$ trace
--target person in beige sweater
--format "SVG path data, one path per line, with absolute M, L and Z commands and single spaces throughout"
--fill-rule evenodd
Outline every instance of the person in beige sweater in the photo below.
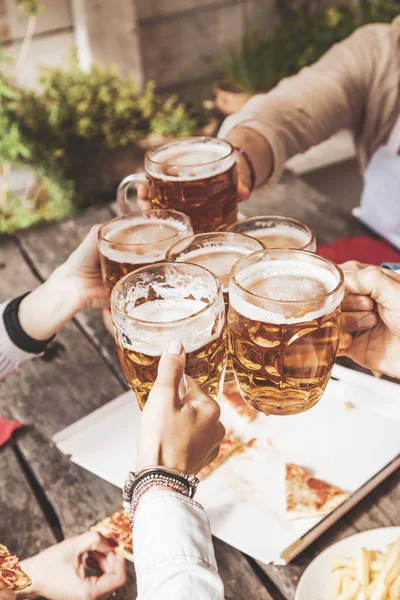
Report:
M 300 71 L 297 75 L 283 80 L 270 92 L 257 95 L 250 99 L 239 112 L 227 118 L 218 134 L 246 152 L 238 154 L 239 194 L 242 200 L 247 198 L 251 188 L 278 181 L 288 159 L 325 140 L 339 130 L 345 128 L 351 130 L 356 146 L 359 163 L 365 178 L 365 186 L 361 206 L 361 217 L 364 222 L 400 248 L 400 199 L 396 191 L 400 189 L 400 119 L 400 16 L 390 24 L 374 24 L 361 27 L 348 38 L 330 49 L 317 63 Z M 254 171 L 252 183 L 251 164 Z

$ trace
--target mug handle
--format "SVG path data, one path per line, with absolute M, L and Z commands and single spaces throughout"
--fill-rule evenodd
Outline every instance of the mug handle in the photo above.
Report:
M 148 179 L 145 173 L 141 173 L 139 174 L 132 174 L 124 178 L 119 185 L 117 191 L 117 203 L 121 214 L 126 214 L 133 211 L 127 200 L 127 192 L 131 185 L 139 183 L 150 185 Z

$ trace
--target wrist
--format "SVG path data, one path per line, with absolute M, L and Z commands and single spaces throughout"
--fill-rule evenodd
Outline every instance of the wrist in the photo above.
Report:
M 240 126 L 231 130 L 225 138 L 234 146 L 236 146 L 246 153 L 254 169 L 255 181 L 255 188 L 259 187 L 267 182 L 273 170 L 273 156 L 271 147 L 268 141 L 259 133 L 253 129 L 244 126 Z
M 80 309 L 79 300 L 68 282 L 61 277 L 54 277 L 55 273 L 47 280 L 23 299 L 19 307 L 18 316 L 19 322 L 25 333 L 34 339 L 40 341 L 46 340 L 58 332 L 66 322 L 72 318 Z

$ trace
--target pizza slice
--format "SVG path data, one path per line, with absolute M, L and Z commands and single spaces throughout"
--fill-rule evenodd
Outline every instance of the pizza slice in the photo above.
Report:
M 197 476 L 201 481 L 207 477 L 216 469 L 224 463 L 227 459 L 233 455 L 244 451 L 247 445 L 243 443 L 241 439 L 236 436 L 231 432 L 227 432 L 223 440 L 220 445 L 220 450 L 217 458 L 212 462 L 208 465 L 203 468 Z
M 295 464 L 286 464 L 285 488 L 286 506 L 286 513 L 287 517 L 292 519 L 303 518 L 308 518 L 327 515 L 336 508 L 349 497 L 349 494 L 337 487 L 314 477 L 304 468 Z
M 242 397 L 238 389 L 237 385 L 235 381 L 225 382 L 222 398 L 231 405 L 232 408 L 242 417 L 248 422 L 252 422 L 257 415 L 257 411 L 250 406 Z
M 90 529 L 96 531 L 97 531 L 107 538 L 112 540 L 118 544 L 114 551 L 133 563 L 133 551 L 132 532 L 128 515 L 124 509 L 123 509 L 114 513 L 110 516 L 99 522 Z
M 21 591 L 31 585 L 32 581 L 21 568 L 18 558 L 10 553 L 6 546 L 0 544 L 0 589 L 7 589 L 15 591 Z

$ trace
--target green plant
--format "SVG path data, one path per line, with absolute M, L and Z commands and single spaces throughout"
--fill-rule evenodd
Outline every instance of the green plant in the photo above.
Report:
M 313 1 L 292 0 L 288 2 L 278 3 L 282 12 L 282 24 L 276 29 L 272 39 L 266 40 L 249 30 L 237 46 L 228 48 L 224 59 L 217 63 L 221 73 L 221 80 L 223 85 L 235 91 L 253 92 L 273 88 L 283 77 L 295 74 L 302 68 L 315 62 L 334 44 L 346 38 L 360 25 L 375 22 L 389 22 L 400 13 L 400 0 L 359 0 L 358 7 L 348 0 Z
M 93 194 L 86 191 L 82 165 L 88 155 L 94 160 L 97 153 L 111 158 L 111 152 L 134 144 L 151 133 L 156 133 L 168 136 L 185 136 L 193 134 L 201 123 L 202 117 L 198 111 L 178 101 L 174 95 L 166 99 L 156 94 L 154 82 L 149 82 L 142 94 L 132 80 L 120 78 L 116 66 L 103 67 L 94 64 L 87 73 L 79 67 L 76 51 L 70 54 L 67 68 L 62 67 L 42 68 L 39 79 L 40 92 L 36 93 L 18 88 L 5 74 L 0 71 L 0 168 L 3 163 L 22 164 L 31 168 L 40 180 L 53 207 L 62 206 L 68 214 L 76 207 L 82 206 L 92 201 Z M 9 203 L 6 213 L 16 212 L 16 200 Z M 49 213 L 40 208 L 43 218 L 50 218 Z M 6 214 L 0 205 L 0 213 Z

